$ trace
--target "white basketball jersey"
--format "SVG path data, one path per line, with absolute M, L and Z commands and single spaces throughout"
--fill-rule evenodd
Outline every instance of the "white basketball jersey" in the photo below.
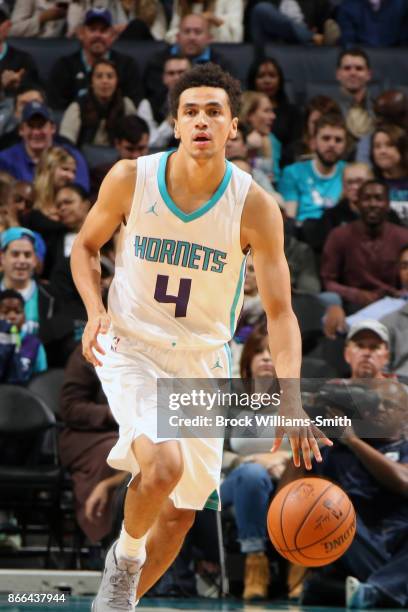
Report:
M 187 214 L 180 210 L 168 193 L 165 180 L 167 161 L 171 151 L 137 158 L 137 179 L 131 210 L 127 224 L 122 226 L 117 247 L 115 274 L 109 294 L 109 309 L 118 351 L 131 348 L 132 342 L 136 340 L 175 350 L 214 350 L 228 342 L 233 335 L 243 300 L 243 285 L 246 259 L 241 249 L 240 238 L 241 215 L 252 177 L 227 161 L 223 180 L 211 199 L 194 212 Z

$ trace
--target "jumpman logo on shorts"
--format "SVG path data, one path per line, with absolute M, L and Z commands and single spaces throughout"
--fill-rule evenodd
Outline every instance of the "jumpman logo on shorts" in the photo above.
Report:
M 147 215 L 148 214 L 150 213 L 153 214 L 156 216 L 159 216 L 155 209 L 157 205 L 157 202 L 155 202 L 149 209 L 145 211 Z
M 220 363 L 220 358 L 218 358 L 215 364 L 211 369 L 216 369 L 218 368 L 223 369 L 223 367 Z

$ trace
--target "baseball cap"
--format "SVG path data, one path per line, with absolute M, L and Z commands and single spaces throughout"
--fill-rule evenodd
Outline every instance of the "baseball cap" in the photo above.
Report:
M 112 26 L 112 17 L 111 12 L 107 9 L 95 7 L 95 8 L 90 9 L 86 12 L 84 21 L 84 25 L 88 25 L 94 21 L 102 21 L 108 26 Z
M 25 238 L 29 239 L 35 246 L 36 241 L 35 234 L 30 230 L 23 227 L 13 227 L 3 231 L 0 235 L 0 248 L 3 252 L 11 242 Z
M 42 103 L 38 101 L 33 101 L 26 104 L 23 109 L 22 116 L 22 121 L 29 121 L 32 117 L 36 116 L 40 116 L 47 120 L 52 120 L 50 111 L 48 107 Z
M 351 340 L 355 335 L 361 331 L 367 330 L 371 331 L 377 335 L 381 340 L 387 344 L 389 344 L 390 341 L 388 329 L 380 322 L 372 319 L 365 320 L 359 321 L 352 325 L 347 335 L 347 340 Z
M 4 21 L 4 19 L 9 19 L 10 17 L 10 9 L 8 5 L 5 1 L 6 0 L 0 0 L 0 20 L 2 16 Z

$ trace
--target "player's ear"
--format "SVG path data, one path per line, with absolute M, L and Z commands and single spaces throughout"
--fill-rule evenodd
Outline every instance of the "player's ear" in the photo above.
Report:
M 180 133 L 179 131 L 177 118 L 175 118 L 173 119 L 174 123 L 174 136 L 176 139 L 180 139 Z
M 236 117 L 235 116 L 232 120 L 228 137 L 228 139 L 235 139 L 237 135 L 238 122 L 238 118 Z

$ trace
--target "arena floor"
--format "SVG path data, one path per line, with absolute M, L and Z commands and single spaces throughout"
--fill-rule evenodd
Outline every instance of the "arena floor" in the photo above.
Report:
M 162 598 L 160 599 L 145 599 L 137 609 L 143 609 L 143 612 L 172 612 L 178 610 L 185 612 L 194 612 L 201 610 L 212 612 L 247 611 L 268 610 L 280 612 L 342 612 L 343 608 L 311 607 L 304 607 L 294 604 L 274 602 L 268 604 L 263 602 L 258 604 L 245 605 L 241 601 L 229 600 L 199 599 L 189 599 L 179 600 Z M 7 603 L 7 599 L 2 596 L 0 599 L 0 612 L 25 612 L 39 610 L 46 612 L 90 612 L 92 598 L 88 597 L 69 597 L 65 604 L 17 604 Z M 391 610 L 381 609 L 381 612 L 391 612 Z

